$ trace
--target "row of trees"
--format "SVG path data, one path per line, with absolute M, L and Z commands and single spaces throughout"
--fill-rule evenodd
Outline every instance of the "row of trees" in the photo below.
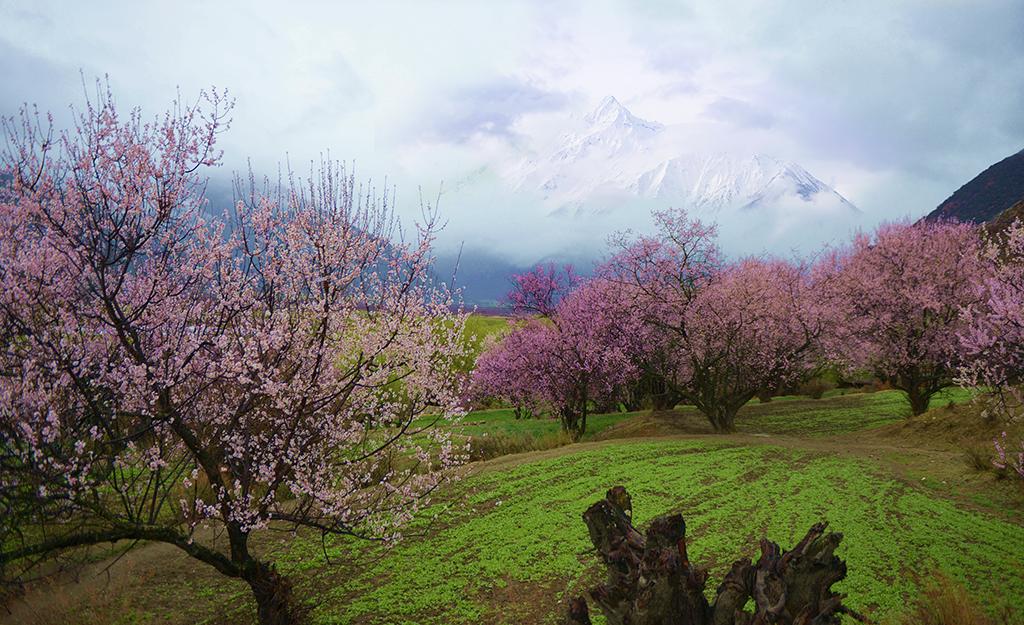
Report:
M 613 252 L 588 281 L 544 266 L 517 278 L 509 299 L 524 321 L 480 357 L 475 374 L 477 394 L 498 397 L 514 404 L 547 405 L 561 418 L 564 429 L 579 437 L 589 403 L 635 402 L 638 395 L 647 393 L 655 406 L 668 407 L 681 400 L 698 408 L 717 432 L 733 431 L 738 409 L 759 393 L 788 386 L 828 365 L 851 371 L 867 371 L 905 393 L 913 414 L 925 412 L 934 394 L 958 382 L 995 388 L 1016 388 L 1024 368 L 1021 334 L 1024 299 L 1024 229 L 1019 223 L 1004 234 L 987 239 L 977 226 L 950 222 L 896 223 L 856 236 L 850 244 L 827 251 L 809 265 L 759 257 L 727 262 L 718 249 L 714 229 L 688 217 L 682 209 L 654 214 L 659 232 L 653 236 L 618 236 Z

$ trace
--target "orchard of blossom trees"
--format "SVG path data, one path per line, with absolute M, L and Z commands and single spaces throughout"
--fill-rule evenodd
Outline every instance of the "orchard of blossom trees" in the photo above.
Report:
M 21 580 L 42 560 L 88 545 L 161 541 L 252 587 L 261 624 L 296 623 L 302 615 L 289 583 L 251 549 L 251 537 L 271 526 L 394 539 L 461 458 L 441 428 L 423 432 L 421 416 L 429 403 L 440 420 L 460 414 L 455 361 L 463 356 L 463 314 L 453 312 L 450 294 L 429 281 L 432 210 L 412 243 L 400 241 L 387 198 L 358 191 L 352 177 L 332 162 L 279 190 L 258 191 L 252 184 L 229 216 L 208 220 L 202 171 L 218 164 L 217 140 L 231 105 L 216 91 L 153 120 L 118 112 L 108 92 L 79 112 L 75 128 L 57 134 L 48 120 L 26 110 L 3 126 L 8 149 L 2 154 L 3 172 L 10 177 L 0 200 L 0 574 L 5 582 Z
M 500 397 L 514 404 L 549 408 L 576 438 L 582 435 L 588 407 L 620 403 L 635 408 L 637 395 L 646 395 L 654 408 L 668 408 L 681 401 L 700 409 L 716 432 L 733 432 L 739 408 L 766 389 L 789 388 L 828 365 L 850 373 L 870 374 L 904 393 L 912 415 L 923 413 L 936 393 L 956 383 L 980 387 L 1004 398 L 998 406 L 1010 415 L 1021 406 L 1020 388 L 1024 377 L 1024 226 L 1018 223 L 1002 234 L 990 235 L 974 225 L 947 222 L 891 223 L 855 237 L 850 244 L 826 250 L 811 265 L 758 257 L 727 261 L 717 247 L 715 229 L 690 218 L 681 209 L 656 213 L 656 236 L 617 236 L 611 256 L 588 279 L 542 267 L 515 279 L 510 299 L 517 313 L 533 315 L 482 354 L 474 378 L 478 394 Z M 997 441 L 998 463 L 1024 473 L 1024 443 L 1019 454 L 1006 441 Z

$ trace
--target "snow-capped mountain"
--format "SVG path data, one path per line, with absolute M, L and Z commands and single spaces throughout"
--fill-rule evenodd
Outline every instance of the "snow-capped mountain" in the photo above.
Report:
M 690 153 L 663 125 L 636 117 L 610 95 L 593 111 L 582 119 L 578 129 L 564 134 L 556 147 L 548 153 L 524 158 L 507 171 L 506 177 L 518 191 L 539 192 L 553 213 L 582 213 L 608 211 L 616 198 L 637 198 L 659 200 L 668 205 L 684 207 L 696 214 L 711 217 L 724 211 L 762 209 L 770 213 L 783 212 L 813 213 L 818 216 L 857 213 L 857 208 L 833 189 L 797 164 L 758 154 Z

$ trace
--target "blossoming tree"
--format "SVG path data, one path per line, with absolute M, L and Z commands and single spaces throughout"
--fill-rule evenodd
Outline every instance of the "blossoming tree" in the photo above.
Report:
M 984 278 L 986 264 L 981 259 L 981 238 L 975 225 L 948 222 L 925 222 L 916 224 L 898 223 L 880 226 L 873 235 L 859 234 L 849 247 L 834 251 L 823 259 L 817 270 L 822 281 L 821 300 L 826 310 L 833 312 L 828 344 L 830 354 L 850 369 L 867 369 L 906 394 L 913 414 L 920 414 L 927 410 L 931 396 L 952 384 L 962 358 L 958 336 L 966 326 L 960 310 L 975 304 L 978 298 L 976 285 Z
M 554 315 L 560 301 L 582 281 L 570 264 L 559 267 L 552 263 L 538 265 L 525 273 L 512 276 L 513 287 L 508 294 L 507 298 L 513 313 L 518 316 L 526 316 L 535 315 L 549 318 Z
M 782 261 L 750 259 L 730 264 L 722 260 L 714 228 L 690 218 L 683 209 L 654 213 L 660 231 L 654 236 L 619 239 L 619 249 L 598 272 L 627 292 L 632 314 L 643 321 L 642 361 L 647 377 L 656 379 L 673 400 L 683 400 L 699 408 L 717 432 L 733 431 L 738 410 L 764 387 L 784 384 L 803 373 L 812 363 L 822 322 L 808 294 L 807 277 L 802 269 Z
M 165 542 L 251 587 L 261 624 L 294 623 L 303 612 L 285 579 L 251 550 L 250 537 L 271 525 L 391 539 L 424 504 L 459 456 L 439 429 L 413 438 L 414 424 L 430 403 L 444 416 L 458 413 L 453 360 L 461 356 L 462 315 L 450 313 L 448 293 L 427 281 L 433 212 L 413 243 L 398 243 L 389 200 L 357 193 L 352 177 L 331 163 L 278 194 L 256 194 L 237 205 L 229 228 L 224 220 L 206 220 L 202 170 L 217 164 L 216 140 L 231 105 L 217 92 L 147 122 L 137 110 L 122 118 L 108 91 L 78 114 L 75 128 L 59 134 L 27 110 L 4 125 L 8 148 L 1 160 L 9 179 L 0 206 L 0 574 L 15 580 L 42 558 L 101 543 Z
M 481 355 L 474 373 L 474 381 L 479 393 L 505 398 L 518 404 L 547 405 L 558 417 L 564 430 L 577 440 L 585 433 L 587 417 L 592 404 L 613 397 L 622 385 L 637 374 L 634 355 L 639 351 L 641 338 L 639 328 L 619 299 L 615 285 L 607 281 L 597 279 L 579 283 L 575 290 L 561 296 L 549 306 L 531 306 L 525 310 L 545 313 L 539 318 L 531 318 Z M 524 277 L 517 277 L 518 289 L 509 297 L 514 301 L 550 302 L 552 298 L 531 296 L 535 290 L 522 285 L 539 284 L 542 295 L 553 291 L 547 268 L 541 268 Z M 530 276 L 540 276 L 542 280 L 533 280 Z
M 985 247 L 984 257 L 991 269 L 989 275 L 978 283 L 978 303 L 963 309 L 962 318 L 966 325 L 960 335 L 960 345 L 964 353 L 964 362 L 960 372 L 960 383 L 984 387 L 995 396 L 997 405 L 1008 418 L 1019 418 L 1024 396 L 1021 389 L 1024 382 L 1024 223 L 1018 220 L 1003 232 L 995 235 Z M 1011 468 L 1024 479 L 1024 441 L 1020 442 L 1019 450 L 1014 450 L 1004 436 L 995 442 L 997 456 L 996 465 L 1002 468 Z
M 736 415 L 741 407 L 766 387 L 785 386 L 798 380 L 818 363 L 818 340 L 823 327 L 823 321 L 809 293 L 807 277 L 799 267 L 781 260 L 746 259 L 727 266 L 697 294 L 692 303 L 683 313 L 685 332 L 678 339 L 679 350 L 674 359 L 670 382 L 687 401 L 699 409 L 717 432 L 734 432 Z

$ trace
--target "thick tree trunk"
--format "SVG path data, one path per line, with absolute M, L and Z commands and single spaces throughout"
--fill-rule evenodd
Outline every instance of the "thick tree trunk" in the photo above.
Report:
M 707 408 L 701 408 L 701 410 L 708 420 L 715 432 L 723 434 L 736 432 L 735 421 L 739 408 L 735 408 L 719 405 Z
M 846 564 L 833 554 L 842 537 L 839 533 L 825 533 L 825 523 L 816 524 L 792 550 L 783 552 L 778 545 L 767 540 L 761 540 L 761 557 L 756 563 L 743 559 L 736 561 L 717 590 L 715 602 L 709 604 L 703 592 L 707 579 L 706 572 L 689 561 L 686 548 L 684 519 L 678 514 L 659 517 L 653 520 L 644 537 L 632 525 L 630 496 L 622 486 L 608 490 L 606 498 L 592 505 L 583 515 L 592 541 L 608 570 L 607 582 L 590 590 L 590 597 L 602 611 L 609 625 L 833 625 L 840 625 L 839 614 L 848 614 L 859 620 L 864 619 L 842 605 L 842 596 L 832 592 L 831 586 L 846 576 Z M 567 625 L 589 625 L 590 619 L 585 599 L 575 598 L 570 601 L 566 619 Z M 755 609 L 753 614 L 742 609 L 752 597 Z
M 931 398 L 944 388 L 952 384 L 952 380 L 945 376 L 942 371 L 928 370 L 922 371 L 919 367 L 893 377 L 888 380 L 894 387 L 904 392 L 910 405 L 913 417 L 922 414 L 928 410 Z
M 562 407 L 559 412 L 563 431 L 569 434 L 570 438 L 574 441 L 579 441 L 585 432 L 586 426 L 586 411 L 580 411 L 572 407 Z
M 927 411 L 929 406 L 931 397 L 933 394 L 910 384 L 905 390 L 911 409 L 912 415 L 917 416 Z
M 277 573 L 272 566 L 257 560 L 250 560 L 243 573 L 243 577 L 250 586 L 257 603 L 258 625 L 299 625 L 305 621 L 305 610 L 297 606 L 293 600 L 291 583 L 285 578 Z

